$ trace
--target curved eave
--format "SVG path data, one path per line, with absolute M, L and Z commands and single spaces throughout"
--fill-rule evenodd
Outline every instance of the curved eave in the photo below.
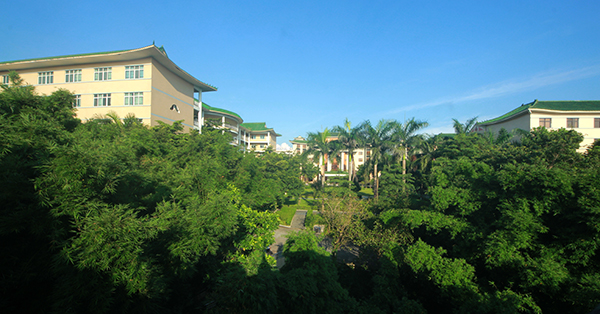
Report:
M 521 116 L 530 112 L 530 109 L 527 109 L 512 115 L 499 120 L 496 120 L 491 122 L 487 122 L 477 123 L 477 125 L 481 126 L 485 126 L 497 124 L 503 122 L 508 121 Z
M 232 119 L 236 120 L 238 123 L 239 124 L 243 123 L 243 122 L 242 118 L 231 114 L 205 108 L 205 113 L 206 113 L 219 116 L 225 116 Z
M 600 113 L 600 110 L 560 110 L 544 109 L 532 108 L 529 110 L 533 113 L 542 113 L 563 114 L 595 114 Z
M 0 69 L 9 71 L 13 70 L 15 71 L 38 68 L 75 65 L 93 63 L 105 63 L 141 59 L 151 57 L 184 80 L 193 85 L 196 91 L 206 92 L 211 91 L 217 91 L 217 88 L 202 82 L 180 68 L 164 54 L 154 45 L 150 45 L 142 48 L 104 53 L 75 55 L 70 56 L 43 58 L 17 61 L 0 63 Z
M 274 134 L 275 137 L 281 137 L 282 135 L 275 132 L 274 129 L 258 130 L 252 130 L 246 127 L 242 127 L 249 130 L 253 133 L 256 134 L 262 134 L 262 133 L 266 134 L 270 132 Z

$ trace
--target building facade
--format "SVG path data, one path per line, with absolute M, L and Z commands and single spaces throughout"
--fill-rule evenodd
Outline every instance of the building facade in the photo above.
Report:
M 533 102 L 523 105 L 499 117 L 478 123 L 475 127 L 475 131 L 484 133 L 489 132 L 497 134 L 499 130 L 503 128 L 509 131 L 516 129 L 530 130 L 536 127 L 542 126 L 550 130 L 562 128 L 575 130 L 583 135 L 584 139 L 580 147 L 580 151 L 587 149 L 596 139 L 600 139 L 600 101 L 542 101 L 534 100 Z
M 339 158 L 327 158 L 324 162 L 326 165 L 326 171 L 348 171 L 350 167 L 349 162 L 349 151 L 344 150 L 339 153 Z M 353 166 L 354 172 L 370 158 L 370 149 L 363 147 L 355 150 L 352 155 Z M 292 151 L 296 154 L 302 154 L 309 149 L 307 140 L 303 136 L 298 136 L 289 142 L 292 144 Z M 337 135 L 333 134 L 326 139 L 329 141 L 337 140 Z M 319 161 L 314 161 L 315 165 L 319 165 Z
M 275 152 L 277 143 L 276 144 L 277 137 L 281 137 L 281 134 L 276 133 L 273 128 L 268 128 L 265 122 L 257 122 L 255 123 L 242 123 L 241 126 L 245 131 L 244 144 L 246 145 L 246 149 L 259 152 L 264 152 L 268 147 L 272 147 Z
M 77 117 L 84 121 L 103 116 L 112 111 L 122 118 L 129 115 L 134 115 L 143 123 L 150 126 L 157 125 L 159 121 L 169 124 L 182 119 L 185 129 L 199 129 L 199 122 L 202 112 L 200 105 L 203 92 L 216 91 L 216 88 L 200 81 L 181 69 L 168 58 L 165 50 L 154 45 L 137 49 L 12 61 L 0 62 L 0 77 L 3 83 L 9 83 L 9 72 L 16 71 L 26 84 L 33 85 L 38 93 L 49 94 L 59 89 L 66 89 L 74 94 Z
M 210 106 L 204 102 L 202 106 L 201 125 L 209 125 L 222 130 L 231 134 L 232 138 L 231 144 L 239 147 L 246 151 L 264 152 L 269 146 L 276 150 L 276 138 L 282 135 L 276 133 L 273 128 L 267 128 L 265 122 L 253 123 L 244 123 L 240 115 L 234 112 L 227 110 Z

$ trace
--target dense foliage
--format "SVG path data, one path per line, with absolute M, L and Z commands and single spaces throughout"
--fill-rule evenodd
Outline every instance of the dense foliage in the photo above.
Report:
M 327 231 L 326 240 L 306 231 L 291 235 L 283 249 L 286 265 L 277 271 L 274 258 L 265 252 L 279 223 L 274 212 L 288 196 L 299 196 L 304 187 L 299 178 L 312 178 L 319 171 L 299 157 L 269 153 L 261 155 L 240 152 L 225 135 L 210 128 L 184 134 L 179 123 L 148 128 L 133 117 L 120 118 L 113 114 L 83 123 L 74 118 L 70 94 L 64 90 L 42 97 L 13 77 L 14 84 L 0 92 L 0 240 L 4 246 L 0 260 L 0 308 L 9 313 L 361 313 L 587 313 L 600 302 L 600 143 L 581 154 L 576 152 L 582 137 L 575 131 L 536 129 L 512 143 L 503 138 L 465 132 L 449 137 L 396 136 L 393 130 L 416 129 L 425 123 L 412 119 L 403 124 L 380 125 L 392 133 L 371 132 L 371 145 L 381 145 L 377 156 L 350 180 L 368 179 L 376 173 L 379 199 L 359 201 L 346 179 L 334 182 L 338 187 L 314 184 L 314 197 Z M 353 245 L 361 252 L 351 263 L 338 263 L 345 245 Z M 343 147 L 355 147 L 359 132 L 352 132 L 347 124 Z M 340 148 L 321 146 L 323 158 L 334 158 Z M 322 247 L 330 242 L 331 253 Z M 359 129 L 370 130 L 365 122 Z
M 0 236 L 3 243 L 0 307 L 9 312 L 104 313 L 111 312 L 189 312 L 204 308 L 214 297 L 209 293 L 219 282 L 218 275 L 240 268 L 248 276 L 255 276 L 261 268 L 271 269 L 275 259 L 265 254 L 265 248 L 273 242 L 273 231 L 279 224 L 273 213 L 286 194 L 298 194 L 302 186 L 297 158 L 273 153 L 263 155 L 245 154 L 229 144 L 230 139 L 211 128 L 184 134 L 179 123 L 148 128 L 142 125 L 133 117 L 120 118 L 113 114 L 81 124 L 71 107 L 72 96 L 67 91 L 58 91 L 49 96 L 37 96 L 31 86 L 22 86 L 16 79 L 11 87 L 4 86 L 0 98 L 0 203 Z

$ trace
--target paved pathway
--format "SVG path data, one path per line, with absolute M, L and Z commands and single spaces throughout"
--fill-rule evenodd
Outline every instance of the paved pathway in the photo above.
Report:
M 283 246 L 287 239 L 287 234 L 293 232 L 304 229 L 304 224 L 306 216 L 307 210 L 297 210 L 293 218 L 290 226 L 280 226 L 275 232 L 275 243 L 270 246 L 273 253 L 273 255 L 276 259 L 278 268 L 282 268 L 285 263 L 283 255 Z
M 297 210 L 293 218 L 290 226 L 285 226 L 281 225 L 274 233 L 275 243 L 270 246 L 273 255 L 276 259 L 277 264 L 276 264 L 279 269 L 284 266 L 285 262 L 283 255 L 283 246 L 287 239 L 287 235 L 292 232 L 296 232 L 305 228 L 304 224 L 307 212 L 306 210 Z M 351 244 L 348 244 L 341 247 L 337 254 L 337 260 L 341 263 L 349 263 L 354 261 L 359 255 L 359 248 Z M 318 245 L 331 252 L 332 244 L 330 238 L 324 238 Z M 318 211 L 313 211 L 313 213 L 318 213 Z

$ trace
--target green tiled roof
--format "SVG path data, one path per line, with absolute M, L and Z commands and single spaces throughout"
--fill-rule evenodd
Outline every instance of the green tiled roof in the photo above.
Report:
M 102 52 L 88 53 L 78 54 L 66 55 L 50 57 L 35 58 L 18 60 L 0 62 L 0 64 L 5 64 L 19 62 L 23 62 L 41 60 L 59 59 L 64 58 L 68 58 L 84 56 L 95 55 L 109 54 L 123 52 L 131 50 L 129 49 L 127 50 L 122 50 L 112 51 Z
M 530 109 L 542 109 L 560 111 L 600 111 L 600 101 L 542 101 L 534 100 L 532 103 L 524 104 L 517 108 L 503 115 L 496 118 L 477 123 L 481 125 L 488 124 L 492 124 L 496 122 L 510 118 Z
M 273 130 L 266 127 L 266 123 L 264 122 L 260 122 L 256 123 L 245 123 L 239 124 L 242 126 L 252 131 L 264 131 Z
M 134 49 L 120 50 L 101 52 L 87 53 L 67 55 L 48 57 L 26 59 L 0 62 L 0 66 L 2 66 L 6 69 L 10 69 L 12 67 L 26 65 L 36 61 L 47 62 L 54 61 L 59 62 L 63 59 L 67 59 L 68 61 L 72 58 L 91 56 L 99 56 L 115 54 L 134 53 L 141 51 L 149 51 L 150 47 L 154 47 L 163 55 L 160 56 L 158 61 L 164 66 L 168 68 L 192 84 L 196 84 L 200 83 L 200 87 L 209 87 L 204 89 L 204 91 L 217 90 L 217 87 L 198 80 L 174 64 L 173 61 L 168 58 L 166 51 L 163 46 L 158 47 L 153 43 L 152 45 L 140 48 Z M 153 53 L 148 52 L 151 57 Z M 182 72 L 178 74 L 178 71 Z
M 241 123 L 240 126 L 244 127 L 252 131 L 271 131 L 276 132 L 271 128 L 267 128 L 265 122 L 260 122 L 256 123 Z M 281 134 L 279 134 L 275 133 L 276 136 L 281 136 Z
M 227 114 L 237 117 L 243 121 L 243 119 L 238 114 L 231 111 L 214 107 L 211 106 L 203 102 L 202 104 L 203 108 L 210 110 Z
M 290 142 L 295 143 L 299 143 L 304 144 L 309 142 L 305 140 L 290 140 Z

